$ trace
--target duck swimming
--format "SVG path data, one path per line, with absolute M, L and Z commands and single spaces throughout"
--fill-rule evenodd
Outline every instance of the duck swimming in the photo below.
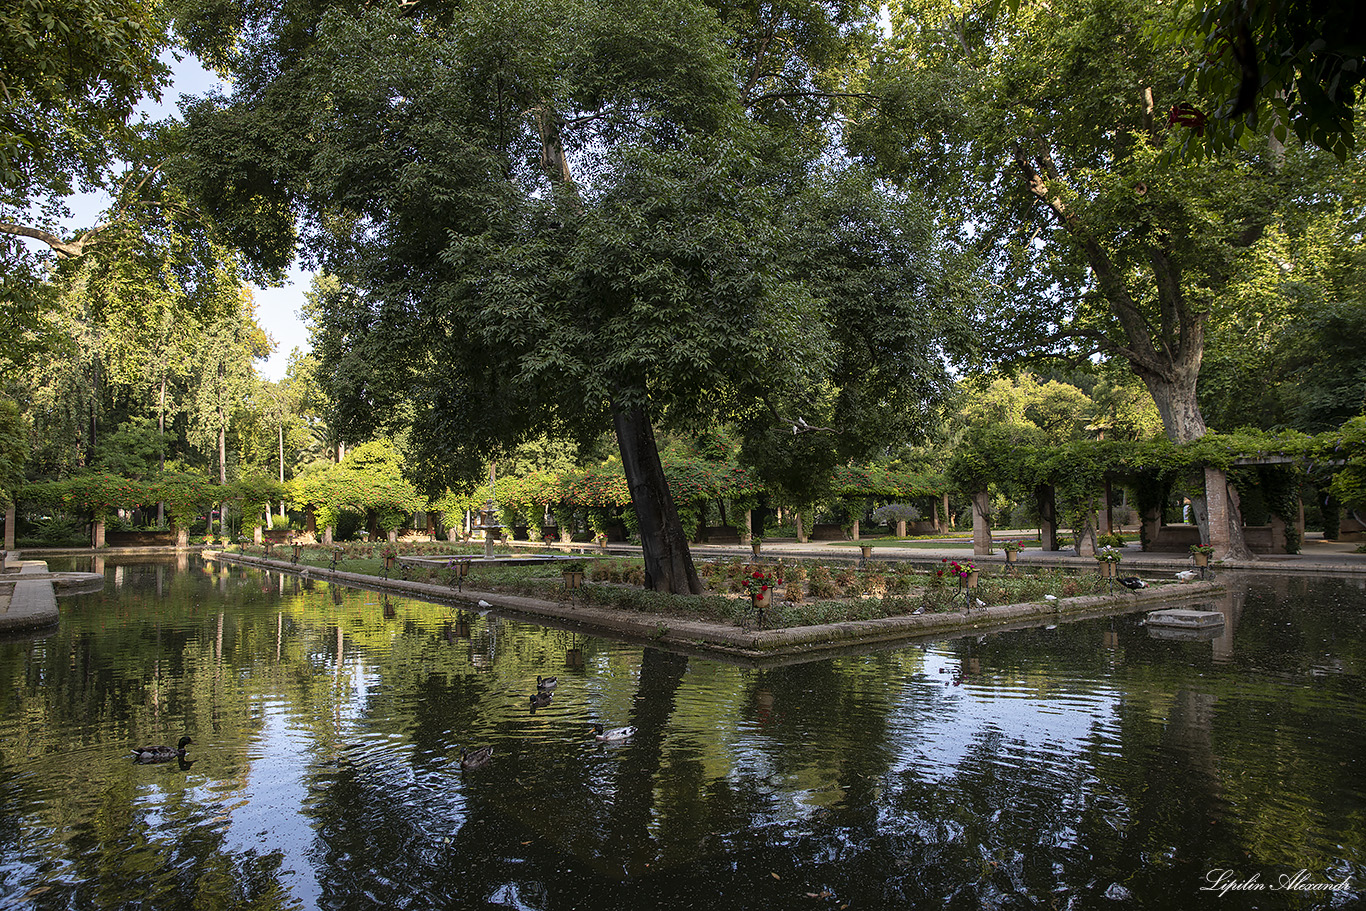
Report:
M 184 736 L 179 740 L 177 748 L 161 745 L 136 747 L 131 752 L 131 757 L 135 762 L 144 764 L 168 762 L 172 760 L 184 760 L 187 746 L 193 742 L 189 736 Z
M 490 762 L 493 752 L 493 745 L 488 745 L 469 752 L 462 747 L 460 765 L 462 769 L 477 769 L 486 765 Z
M 621 742 L 630 739 L 636 732 L 635 726 L 629 726 L 605 730 L 603 724 L 593 724 L 592 727 L 595 733 L 595 739 L 600 742 Z
M 528 698 L 532 709 L 541 708 L 549 705 L 553 698 L 553 694 L 547 691 L 539 691 Z
M 539 675 L 537 677 L 537 686 L 538 690 L 547 691 L 557 688 L 557 677 L 553 676 L 544 678 Z

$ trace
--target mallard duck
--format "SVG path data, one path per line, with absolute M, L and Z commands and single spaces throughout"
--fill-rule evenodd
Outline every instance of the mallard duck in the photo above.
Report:
M 490 762 L 493 752 L 493 745 L 488 745 L 471 751 L 461 748 L 461 754 L 460 765 L 462 769 L 477 769 L 486 765 Z
M 595 733 L 595 740 L 602 742 L 620 742 L 631 738 L 636 732 L 635 726 L 628 726 L 606 730 L 602 724 L 593 724 L 592 727 Z
M 162 763 L 177 759 L 184 760 L 187 745 L 193 742 L 189 736 L 184 736 L 179 740 L 177 748 L 161 745 L 136 747 L 131 752 L 132 759 L 139 763 Z
M 539 691 L 528 698 L 532 709 L 544 707 L 550 704 L 554 695 L 547 691 Z
M 557 677 L 553 676 L 544 678 L 539 675 L 537 677 L 537 686 L 538 690 L 546 691 L 555 689 L 557 686 Z

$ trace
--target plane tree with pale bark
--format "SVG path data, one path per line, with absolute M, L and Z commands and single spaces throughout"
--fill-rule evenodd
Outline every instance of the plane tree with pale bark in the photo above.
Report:
M 964 235 L 983 253 L 989 304 L 979 312 L 986 359 L 996 361 L 1117 359 L 1127 363 L 1152 396 L 1172 442 L 1198 440 L 1208 429 L 1197 395 L 1211 311 L 1258 250 L 1257 241 L 1271 225 L 1295 231 L 1305 210 L 1335 203 L 1304 188 L 1316 170 L 1313 153 L 1271 138 L 1246 151 L 1197 160 L 1180 155 L 1189 131 L 1201 128 L 1190 112 L 1198 101 L 1181 84 L 1190 49 L 1172 41 L 1171 8 L 1125 0 L 1084 0 L 1063 5 L 1027 1 L 1011 7 L 907 0 L 892 7 L 897 49 L 882 56 L 870 75 L 876 100 L 855 130 L 854 146 L 893 178 L 920 189 L 937 207 L 959 214 Z M 1234 496 L 1229 521 L 1234 554 L 1247 557 Z

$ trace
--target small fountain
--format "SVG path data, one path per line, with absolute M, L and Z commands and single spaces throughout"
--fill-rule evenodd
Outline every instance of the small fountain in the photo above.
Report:
M 494 542 L 500 538 L 504 527 L 498 521 L 498 508 L 495 500 L 491 497 L 479 512 L 479 519 L 476 528 L 484 532 L 485 553 L 483 558 L 489 560 L 495 559 L 494 550 Z

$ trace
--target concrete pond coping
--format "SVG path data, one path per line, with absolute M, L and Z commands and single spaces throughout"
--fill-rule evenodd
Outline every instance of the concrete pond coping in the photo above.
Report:
M 205 551 L 205 559 L 292 573 L 302 578 L 336 582 L 351 587 L 398 594 L 583 633 L 598 634 L 688 654 L 752 666 L 799 663 L 840 654 L 858 654 L 898 647 L 922 639 L 975 635 L 1148 610 L 1167 604 L 1209 599 L 1225 587 L 1214 581 L 1153 585 L 1137 590 L 1121 589 L 1108 594 L 975 608 L 966 610 L 773 629 L 744 628 L 716 621 L 672 616 L 468 589 L 461 591 L 443 585 L 372 576 L 236 554 Z

